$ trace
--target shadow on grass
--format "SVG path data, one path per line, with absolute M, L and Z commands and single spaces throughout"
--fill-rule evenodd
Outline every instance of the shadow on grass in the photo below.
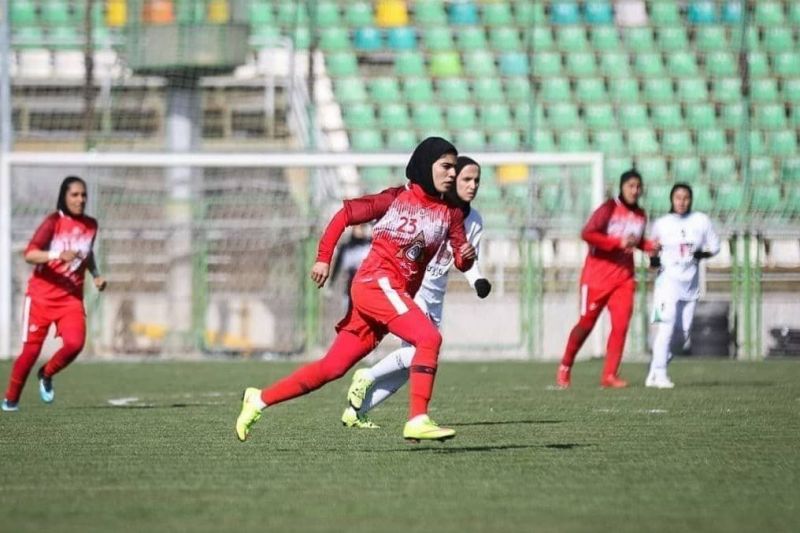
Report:
M 169 404 L 148 404 L 144 403 L 140 404 L 108 405 L 99 405 L 77 406 L 64 407 L 67 409 L 79 410 L 92 409 L 112 409 L 116 410 L 145 409 L 177 409 L 197 407 L 208 407 L 222 405 L 219 403 L 202 403 L 198 402 L 194 403 L 180 402 Z
M 448 426 L 482 426 L 505 425 L 541 424 L 558 424 L 564 422 L 561 420 L 508 420 L 506 421 L 486 421 L 451 423 L 445 424 Z
M 596 445 L 592 444 L 564 443 L 525 445 L 500 445 L 472 446 L 454 447 L 443 443 L 440 447 L 413 445 L 409 448 L 393 450 L 389 451 L 406 452 L 420 452 L 443 453 L 447 454 L 456 453 L 473 453 L 492 452 L 510 450 L 539 449 L 543 448 L 546 449 L 562 451 L 569 451 L 574 449 L 592 447 Z
M 772 387 L 777 385 L 777 383 L 772 381 L 706 381 L 690 382 L 685 384 L 679 383 L 680 387 L 697 387 L 695 388 L 704 387 Z

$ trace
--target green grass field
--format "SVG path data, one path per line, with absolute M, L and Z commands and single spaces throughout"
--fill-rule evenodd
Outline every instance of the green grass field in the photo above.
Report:
M 294 364 L 238 362 L 76 364 L 56 379 L 57 401 L 50 407 L 39 403 L 34 380 L 29 381 L 18 413 L 0 413 L 0 531 L 380 531 L 796 531 L 800 518 L 800 362 L 735 363 L 726 361 L 677 361 L 670 373 L 680 388 L 668 392 L 643 388 L 644 365 L 623 364 L 623 375 L 635 382 L 629 390 L 602 390 L 597 386 L 598 362 L 576 365 L 573 390 L 550 390 L 556 365 L 522 363 L 444 364 L 440 371 L 431 416 L 459 430 L 456 439 L 447 443 L 406 444 L 400 437 L 408 398 L 405 391 L 373 412 L 382 429 L 371 431 L 345 429 L 338 424 L 350 375 L 313 394 L 268 410 L 244 445 L 236 440 L 232 429 L 243 386 L 264 384 L 287 373 Z M 0 377 L 5 385 L 11 364 L 0 363 Z M 109 400 L 136 397 L 115 408 Z

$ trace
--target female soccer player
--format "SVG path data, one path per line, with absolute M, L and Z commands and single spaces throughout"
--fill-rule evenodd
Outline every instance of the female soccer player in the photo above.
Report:
M 612 327 L 608 341 L 606 357 L 600 383 L 603 388 L 621 388 L 627 386 L 627 382 L 617 376 L 633 307 L 635 287 L 633 252 L 635 247 L 650 252 L 658 251 L 658 242 L 643 239 L 646 222 L 646 214 L 637 204 L 642 191 L 642 179 L 638 171 L 631 169 L 621 175 L 619 196 L 606 202 L 596 209 L 584 227 L 581 236 L 590 246 L 581 277 L 580 319 L 571 331 L 563 357 L 556 376 L 557 387 L 569 388 L 571 369 L 577 353 L 592 330 L 603 308 L 608 306 L 611 317 Z
M 653 355 L 645 386 L 657 388 L 673 388 L 674 384 L 667 375 L 667 365 L 672 356 L 671 346 L 687 344 L 696 302 L 699 297 L 699 261 L 716 255 L 720 249 L 720 242 L 707 215 L 692 211 L 692 189 L 688 184 L 678 183 L 673 186 L 670 193 L 671 211 L 654 222 L 651 237 L 661 243 L 660 255 L 651 258 L 651 265 L 660 268 L 655 284 L 652 321 L 657 327 L 653 345 Z
M 311 277 L 321 288 L 327 279 L 333 250 L 345 227 L 379 219 L 373 230 L 373 242 L 369 253 L 356 274 L 351 287 L 351 308 L 336 328 L 338 334 L 326 355 L 318 361 L 304 366 L 265 389 L 249 388 L 244 392 L 241 412 L 235 426 L 237 437 L 243 442 L 264 408 L 306 394 L 343 375 L 376 346 L 388 331 L 416 347 L 411 369 L 410 415 L 402 434 L 409 440 L 453 438 L 455 430 L 439 427 L 430 421 L 427 410 L 432 393 L 441 339 L 439 332 L 412 299 L 420 285 L 426 266 L 445 240 L 449 240 L 454 251 L 456 267 L 463 271 L 471 268 L 476 254 L 474 249 L 466 240 L 461 209 L 447 203 L 443 196 L 454 184 L 457 152 L 454 146 L 443 138 L 433 137 L 424 140 L 414 151 L 405 170 L 411 185 L 405 188 L 399 187 L 345 202 L 343 207 L 330 222 L 320 242 L 316 264 L 312 268 Z
M 28 263 L 36 265 L 27 287 L 23 319 L 23 349 L 14 364 L 2 407 L 2 411 L 17 411 L 19 399 L 26 380 L 40 353 L 50 325 L 55 323 L 57 335 L 61 337 L 63 345 L 38 372 L 40 398 L 46 403 L 53 402 L 55 394 L 52 381 L 53 376 L 72 362 L 82 350 L 85 339 L 85 312 L 83 304 L 83 286 L 86 269 L 92 274 L 96 288 L 101 291 L 105 289 L 106 283 L 97 270 L 92 249 L 98 229 L 96 220 L 84 214 L 87 198 L 86 183 L 80 177 L 70 176 L 62 180 L 57 205 L 57 211 L 47 216 L 36 231 L 23 255 Z
M 366 413 L 393 394 L 407 382 L 414 351 L 413 347 L 405 346 L 388 355 L 371 368 L 356 371 L 348 392 L 349 407 L 345 409 L 341 419 L 344 426 L 367 429 L 379 427 L 366 417 Z M 456 186 L 447 196 L 460 206 L 465 215 L 465 229 L 468 241 L 479 254 L 479 243 L 483 229 L 483 221 L 478 211 L 470 207 L 470 203 L 477 195 L 480 183 L 480 166 L 471 158 L 459 156 L 456 165 Z M 441 326 L 443 302 L 448 280 L 448 274 L 453 262 L 452 249 L 444 242 L 435 257 L 428 265 L 420 289 L 414 298 L 415 303 L 427 314 L 437 328 Z M 480 298 L 485 298 L 491 290 L 491 285 L 480 272 L 477 256 L 473 267 L 464 274 Z

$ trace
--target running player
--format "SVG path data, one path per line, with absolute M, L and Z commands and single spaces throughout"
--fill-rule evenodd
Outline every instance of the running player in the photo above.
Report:
M 356 371 L 347 395 L 349 404 L 341 418 L 343 424 L 348 427 L 370 429 L 379 427 L 366 417 L 366 413 L 388 398 L 407 382 L 414 351 L 413 347 L 406 345 L 386 356 L 371 368 Z M 468 241 L 479 254 L 479 244 L 483 229 L 483 220 L 478 211 L 470 207 L 470 203 L 477 195 L 480 183 L 480 165 L 471 158 L 459 155 L 456 166 L 456 187 L 447 194 L 456 205 L 460 206 L 465 215 L 465 228 Z M 437 328 L 441 328 L 443 302 L 448 280 L 448 274 L 453 262 L 453 255 L 448 243 L 444 243 L 432 261 L 428 264 L 421 287 L 414 298 L 415 303 L 427 314 Z M 472 268 L 464 274 L 480 299 L 487 297 L 491 289 L 491 283 L 481 274 L 477 258 Z
M 86 269 L 93 275 L 95 287 L 102 292 L 107 284 L 98 272 L 92 249 L 98 229 L 96 220 L 84 214 L 88 193 L 85 182 L 80 177 L 70 176 L 62 180 L 57 205 L 57 211 L 47 216 L 35 232 L 24 253 L 25 260 L 35 266 L 27 287 L 23 317 L 23 350 L 14 363 L 2 407 L 2 411 L 17 411 L 19 399 L 26 380 L 39 355 L 51 324 L 55 323 L 57 336 L 61 337 L 63 345 L 38 372 L 40 398 L 47 404 L 54 402 L 53 376 L 70 364 L 80 353 L 84 345 L 86 324 L 83 302 L 83 286 Z
M 642 192 L 642 179 L 637 170 L 631 169 L 621 174 L 619 196 L 606 202 L 596 209 L 584 227 L 581 236 L 590 246 L 581 277 L 580 319 L 571 331 L 563 357 L 556 376 L 557 387 L 564 388 L 570 387 L 571 369 L 578 352 L 593 328 L 603 308 L 608 306 L 611 317 L 612 328 L 609 336 L 605 361 L 600 383 L 603 388 L 623 388 L 628 383 L 617 375 L 633 308 L 635 286 L 633 252 L 636 247 L 649 252 L 657 251 L 658 243 L 643 238 L 647 215 L 637 204 Z
M 405 170 L 411 185 L 347 201 L 329 224 L 320 242 L 316 263 L 310 275 L 320 288 L 328 278 L 333 250 L 345 227 L 379 219 L 373 230 L 373 241 L 370 251 L 353 280 L 351 291 L 351 308 L 336 328 L 338 334 L 328 352 L 319 360 L 304 366 L 265 389 L 249 388 L 245 390 L 241 410 L 235 425 L 237 437 L 243 442 L 264 408 L 304 395 L 343 375 L 374 348 L 389 331 L 416 347 L 410 370 L 410 402 L 409 419 L 403 430 L 404 438 L 412 440 L 453 438 L 456 431 L 433 424 L 427 414 L 428 406 L 432 394 L 442 336 L 411 297 L 419 288 L 426 266 L 445 240 L 451 241 L 456 267 L 463 271 L 471 269 L 476 251 L 466 240 L 461 209 L 447 203 L 443 195 L 454 186 L 457 149 L 441 137 L 426 138 L 414 151 Z
M 651 238 L 661 243 L 660 255 L 651 258 L 651 265 L 660 268 L 655 283 L 652 321 L 657 327 L 653 343 L 653 355 L 645 386 L 656 388 L 673 388 L 674 384 L 667 375 L 667 366 L 672 357 L 672 346 L 687 346 L 696 303 L 699 297 L 699 261 L 716 255 L 720 249 L 720 242 L 707 215 L 692 211 L 692 189 L 688 184 L 678 183 L 673 186 L 670 195 L 671 211 L 654 222 Z

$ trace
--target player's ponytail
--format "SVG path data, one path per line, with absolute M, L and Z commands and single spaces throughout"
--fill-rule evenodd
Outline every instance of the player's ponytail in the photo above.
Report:
M 81 178 L 77 176 L 67 176 L 61 183 L 57 204 L 57 209 L 63 213 L 68 214 L 70 213 L 66 204 L 66 199 L 67 193 L 71 185 L 75 183 L 79 183 L 83 185 L 84 189 L 87 190 L 86 182 Z

